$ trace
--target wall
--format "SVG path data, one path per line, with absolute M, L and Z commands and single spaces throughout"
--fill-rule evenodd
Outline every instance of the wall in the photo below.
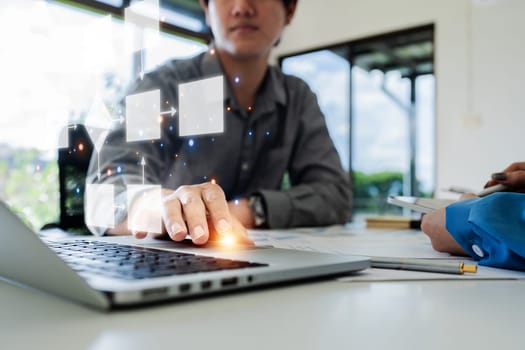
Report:
M 436 112 L 437 168 L 436 178 L 438 190 L 453 185 L 478 189 L 482 187 L 492 173 L 500 171 L 513 161 L 525 160 L 524 134 L 525 130 L 525 92 L 523 86 L 525 79 L 525 47 L 522 43 L 525 36 L 525 1 L 519 0 L 322 0 L 301 0 L 293 24 L 286 30 L 281 44 L 277 47 L 276 55 L 284 54 L 430 23 L 435 23 Z

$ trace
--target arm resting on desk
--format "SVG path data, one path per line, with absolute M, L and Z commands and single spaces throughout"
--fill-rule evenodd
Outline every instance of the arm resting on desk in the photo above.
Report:
M 483 265 L 514 269 L 525 270 L 525 194 L 511 193 L 496 193 L 487 197 L 481 198 L 475 198 L 455 203 L 446 208 L 446 225 L 447 229 L 466 252 Z

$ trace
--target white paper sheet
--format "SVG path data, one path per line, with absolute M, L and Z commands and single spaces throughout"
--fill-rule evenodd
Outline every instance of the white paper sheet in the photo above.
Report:
M 373 257 L 395 257 L 456 260 L 474 263 L 471 258 L 456 257 L 435 251 L 432 247 L 429 239 L 425 234 L 418 230 L 367 229 L 362 225 L 350 225 L 346 226 L 334 226 L 323 228 L 305 228 L 289 230 L 250 230 L 249 235 L 257 245 L 270 245 L 280 248 L 322 252 L 336 254 L 343 254 Z M 525 272 L 478 266 L 478 272 L 473 274 L 467 273 L 461 275 L 386 269 L 371 268 L 356 274 L 337 279 L 343 282 L 376 281 L 429 280 L 482 279 L 525 279 Z

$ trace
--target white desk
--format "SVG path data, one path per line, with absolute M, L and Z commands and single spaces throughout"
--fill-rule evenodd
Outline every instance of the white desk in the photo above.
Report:
M 430 280 L 377 282 L 370 281 L 352 282 L 320 281 L 162 304 L 151 307 L 103 313 L 45 294 L 16 286 L 0 281 L 0 348 L 5 349 L 170 349 L 424 349 L 523 349 L 523 320 L 525 316 L 525 280 Z
M 0 282 L 0 331 L 1 347 L 5 349 L 183 349 L 436 349 L 523 349 L 523 318 L 525 314 L 525 281 L 433 281 L 344 283 L 333 281 L 325 281 L 165 304 L 139 309 L 101 313 L 48 295 Z

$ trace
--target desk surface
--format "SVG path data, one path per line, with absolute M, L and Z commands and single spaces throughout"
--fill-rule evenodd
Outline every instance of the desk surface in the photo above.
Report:
M 47 295 L 0 281 L 0 336 L 2 347 L 24 349 L 156 349 L 160 348 L 199 349 L 360 349 L 509 349 L 522 347 L 523 328 L 521 320 L 525 314 L 525 281 L 412 281 L 344 283 L 330 280 L 212 297 L 158 305 L 146 308 L 102 313 Z
M 0 279 L 0 347 L 23 349 L 163 349 L 361 349 L 505 349 L 522 348 L 523 320 L 525 316 L 525 279 L 521 276 L 508 275 L 507 280 L 430 280 L 433 276 L 421 277 L 417 280 L 408 280 L 409 272 L 406 278 L 384 281 L 356 279 L 352 282 L 342 282 L 334 279 L 168 303 L 143 308 L 102 313 L 43 293 L 9 284 Z M 416 231 L 402 232 L 328 229 L 311 235 L 304 233 L 294 236 L 289 232 L 271 235 L 272 243 L 291 247 L 320 248 L 335 252 L 340 251 L 373 255 L 378 252 L 405 254 L 411 253 L 434 255 L 427 237 Z M 259 234 L 259 240 L 269 239 L 269 233 Z

